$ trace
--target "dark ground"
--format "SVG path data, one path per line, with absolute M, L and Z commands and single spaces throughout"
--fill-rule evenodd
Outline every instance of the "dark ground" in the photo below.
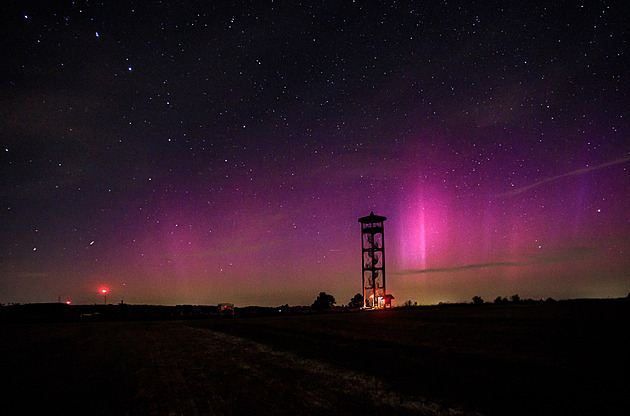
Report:
M 450 414 L 479 412 L 486 414 L 626 414 L 628 393 L 630 301 L 619 299 L 526 304 L 437 306 L 367 312 L 351 312 L 271 317 L 217 317 L 209 319 L 167 321 L 20 323 L 0 323 L 0 372 L 9 385 L 3 389 L 2 414 L 182 415 L 291 414 Z
M 624 413 L 630 407 L 626 403 L 629 391 L 625 380 L 630 369 L 630 343 L 628 333 L 630 326 L 630 300 L 592 300 L 529 304 L 441 306 L 368 312 L 337 316 L 318 315 L 277 319 L 210 321 L 211 328 L 252 339 L 379 377 L 396 391 L 413 397 L 418 394 L 451 405 L 460 405 L 492 414 L 597 414 Z

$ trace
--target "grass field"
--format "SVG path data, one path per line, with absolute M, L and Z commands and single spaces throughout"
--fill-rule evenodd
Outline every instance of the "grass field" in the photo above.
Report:
M 340 414 L 372 415 L 379 414 L 624 414 L 627 409 L 627 375 L 630 368 L 628 333 L 630 318 L 630 302 L 623 300 L 580 301 L 522 305 L 444 306 L 377 311 L 251 318 L 227 317 L 188 321 L 85 322 L 65 323 L 3 323 L 0 327 L 1 372 L 10 385 L 4 388 L 1 414 L 161 415 Z

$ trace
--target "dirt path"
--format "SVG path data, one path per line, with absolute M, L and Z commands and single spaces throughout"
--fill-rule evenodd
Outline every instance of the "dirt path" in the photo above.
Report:
M 369 374 L 384 382 L 400 396 L 430 398 L 444 404 L 457 405 L 495 415 L 617 414 L 627 408 L 625 384 L 619 382 L 629 370 L 627 331 L 629 320 L 627 301 L 594 302 L 495 306 L 490 304 L 480 308 L 469 305 L 454 307 L 417 308 L 359 313 L 344 313 L 279 317 L 254 317 L 198 321 L 211 329 L 262 343 L 282 351 L 292 351 L 301 356 L 323 361 L 338 368 Z
M 432 403 L 406 400 L 386 388 L 382 381 L 347 370 L 342 370 L 320 361 L 302 358 L 289 352 L 275 350 L 271 347 L 238 337 L 203 329 L 174 324 L 168 325 L 164 332 L 154 331 L 147 335 L 152 338 L 146 365 L 141 367 L 138 382 L 141 387 L 134 402 L 140 405 L 139 412 L 147 414 L 191 415 L 229 415 L 252 414 L 262 415 L 293 414 L 311 415 L 332 414 L 413 414 L 426 415 L 459 413 L 453 409 L 444 410 Z
M 283 414 L 320 415 L 325 413 L 359 415 L 396 414 L 436 415 L 461 413 L 454 409 L 443 409 L 433 403 L 405 398 L 390 390 L 381 380 L 337 367 L 314 359 L 308 359 L 249 340 L 203 328 L 194 328 L 183 322 L 159 322 L 12 325 L 0 327 L 0 355 L 11 358 L 0 363 L 0 371 L 12 382 L 7 391 L 3 414 L 36 413 L 40 414 L 147 415 L 239 415 L 244 414 L 271 415 Z

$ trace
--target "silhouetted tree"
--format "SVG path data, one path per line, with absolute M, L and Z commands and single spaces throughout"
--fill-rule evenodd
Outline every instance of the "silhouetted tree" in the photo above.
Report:
M 515 303 L 521 302 L 520 301 L 520 296 L 517 294 L 515 294 L 511 296 L 511 301 Z
M 494 301 L 495 304 L 504 303 L 508 302 L 508 299 L 504 297 L 498 296 Z
M 475 296 L 472 298 L 473 304 L 478 305 L 480 305 L 484 303 L 483 299 L 479 296 Z
M 333 306 L 336 302 L 335 298 L 331 295 L 330 295 L 325 292 L 320 292 L 318 296 L 312 305 L 312 308 L 317 309 L 328 309 L 333 307 Z
M 363 305 L 363 297 L 364 296 L 359 293 L 358 293 L 349 301 L 348 306 L 350 308 L 361 308 Z

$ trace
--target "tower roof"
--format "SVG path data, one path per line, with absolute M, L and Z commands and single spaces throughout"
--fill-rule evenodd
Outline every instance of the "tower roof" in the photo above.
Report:
M 383 216 L 375 215 L 372 211 L 369 216 L 362 217 L 358 219 L 359 222 L 365 224 L 369 223 L 373 223 L 384 222 L 387 218 Z

